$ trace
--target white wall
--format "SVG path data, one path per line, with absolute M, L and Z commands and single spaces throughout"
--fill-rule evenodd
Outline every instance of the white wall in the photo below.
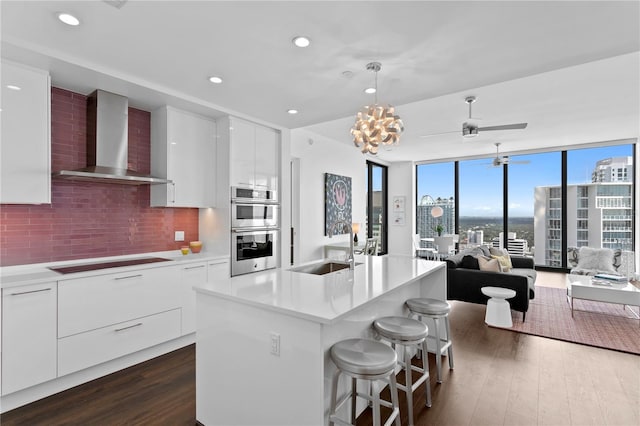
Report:
M 640 272 L 640 212 L 638 212 L 640 205 L 640 168 L 638 164 L 635 164 L 636 172 L 635 180 L 634 184 L 636 188 L 636 203 L 634 207 L 635 221 L 635 240 L 636 244 L 634 249 L 635 253 L 635 258 L 636 272 Z M 640 160 L 640 143 L 636 142 L 636 154 L 635 158 L 636 162 Z
M 298 264 L 324 258 L 323 246 L 330 243 L 341 242 L 348 242 L 349 235 L 338 235 L 330 239 L 324 235 L 325 201 L 324 189 L 325 173 L 329 173 L 352 177 L 352 221 L 363 224 L 367 221 L 365 216 L 366 202 L 366 156 L 353 146 L 335 141 L 301 128 L 292 130 L 290 137 L 291 158 L 299 158 L 300 171 L 299 176 L 299 193 L 299 206 L 292 206 L 299 208 L 300 226 L 296 231 L 299 243 L 297 249 L 298 256 L 294 263 Z M 367 235 L 363 225 L 358 235 L 361 240 Z
M 411 162 L 398 162 L 392 163 L 388 166 L 388 213 L 389 218 L 388 225 L 388 253 L 393 254 L 412 255 L 413 251 L 412 240 L 412 235 L 416 233 L 415 228 L 415 192 L 415 163 Z M 398 225 L 394 223 L 394 219 L 393 198 L 399 196 L 404 197 L 405 204 L 404 219 L 404 225 Z

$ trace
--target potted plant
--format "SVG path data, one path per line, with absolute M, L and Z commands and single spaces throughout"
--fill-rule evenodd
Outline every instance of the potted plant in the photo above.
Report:
M 439 225 L 436 225 L 435 230 L 436 231 L 438 236 L 442 236 L 442 233 L 444 229 L 442 225 L 441 224 L 437 224 Z

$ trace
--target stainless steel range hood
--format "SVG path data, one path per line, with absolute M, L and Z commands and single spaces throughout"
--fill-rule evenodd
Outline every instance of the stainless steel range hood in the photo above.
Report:
M 87 119 L 87 167 L 74 170 L 63 170 L 52 173 L 52 178 L 71 180 L 136 185 L 173 183 L 169 180 L 147 175 L 128 169 L 128 101 L 126 97 L 100 90 L 98 90 L 89 95 Z

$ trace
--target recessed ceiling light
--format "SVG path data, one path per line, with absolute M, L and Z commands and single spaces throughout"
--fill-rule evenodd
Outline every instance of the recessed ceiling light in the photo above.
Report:
M 72 15 L 67 13 L 58 13 L 58 19 L 62 22 L 68 25 L 72 26 L 76 26 L 80 24 L 80 23 L 79 19 Z
M 21 90 L 21 87 L 13 85 L 6 85 L 6 86 L 8 89 L 17 91 Z
M 288 112 L 286 113 L 292 114 L 290 115 L 294 115 L 298 113 L 298 110 L 294 109 L 290 109 L 286 111 Z
M 311 41 L 308 37 L 302 36 L 298 36 L 293 38 L 292 42 L 298 47 L 303 47 L 301 48 L 307 47 L 309 46 Z
M 370 94 L 376 93 L 376 89 L 371 87 L 370 88 L 366 88 L 364 91 L 365 93 Z
M 209 78 L 209 81 L 212 83 L 219 84 L 223 81 L 221 77 L 215 76 L 213 76 Z

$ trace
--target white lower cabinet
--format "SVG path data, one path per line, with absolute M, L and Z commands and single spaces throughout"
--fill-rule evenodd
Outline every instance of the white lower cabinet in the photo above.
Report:
M 68 278 L 57 281 L 2 289 L 1 320 L 1 392 L 3 396 L 27 389 L 27 393 L 34 391 L 28 388 L 159 345 L 179 339 L 196 331 L 196 296 L 192 286 L 204 284 L 214 276 L 229 277 L 229 260 L 205 260 L 181 264 L 176 262 L 170 265 L 76 278 Z
M 91 277 L 63 280 L 59 281 L 58 310 L 58 337 L 60 338 L 87 331 L 181 307 L 181 290 L 179 286 L 179 269 L 175 267 L 160 267 Z
M 2 294 L 2 396 L 55 378 L 57 365 L 56 356 L 57 339 L 56 338 L 57 286 L 55 282 L 3 289 Z
M 58 284 L 58 376 L 64 375 L 123 356 L 166 341 L 180 337 L 182 309 L 179 267 L 170 266 L 107 274 L 90 277 L 62 280 Z
M 214 283 L 218 280 L 225 279 L 230 277 L 230 263 L 228 259 L 224 259 L 220 260 L 212 260 L 207 263 L 207 282 Z
M 59 339 L 58 344 L 58 372 L 60 376 L 84 369 L 137 351 L 179 337 L 181 333 L 180 326 L 181 308 L 168 311 L 112 325 L 94 330 Z
M 180 283 L 182 296 L 182 335 L 196 332 L 196 295 L 193 286 L 203 284 L 207 282 L 207 265 L 205 261 L 201 263 L 195 263 L 187 265 L 181 267 Z

